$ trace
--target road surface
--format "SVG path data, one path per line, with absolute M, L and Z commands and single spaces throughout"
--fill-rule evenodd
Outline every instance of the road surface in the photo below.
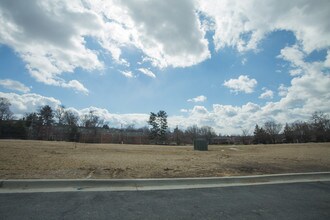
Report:
M 242 186 L 216 188 L 196 189 L 152 191 L 102 192 L 68 192 L 36 193 L 8 193 L 0 194 L 0 219 L 123 219 L 300 219 L 330 219 L 330 182 L 313 182 L 309 183 L 300 183 Z

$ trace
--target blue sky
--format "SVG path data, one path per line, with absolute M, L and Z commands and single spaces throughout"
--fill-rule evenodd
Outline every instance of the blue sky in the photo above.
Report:
M 330 80 L 329 76 L 330 58 L 330 33 L 329 24 L 330 4 L 326 1 L 318 0 L 313 2 L 301 0 L 288 2 L 271 0 L 260 1 L 190 1 L 186 0 L 178 1 L 102 1 L 41 1 L 5 0 L 0 3 L 0 59 L 0 96 L 8 98 L 12 104 L 11 108 L 18 118 L 25 113 L 34 111 L 42 105 L 49 104 L 55 109 L 61 104 L 80 115 L 85 114 L 92 110 L 112 126 L 135 124 L 137 127 L 146 125 L 149 112 L 164 110 L 168 113 L 171 128 L 177 125 L 183 129 L 194 124 L 201 126 L 212 126 L 219 134 L 240 134 L 244 128 L 252 132 L 256 123 L 261 124 L 268 120 L 274 120 L 282 124 L 299 120 L 306 120 L 315 110 L 330 113 Z

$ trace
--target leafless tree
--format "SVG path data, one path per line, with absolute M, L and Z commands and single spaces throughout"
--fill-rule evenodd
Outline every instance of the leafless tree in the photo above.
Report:
M 10 109 L 11 104 L 8 99 L 1 97 L 0 98 L 0 121 L 5 120 L 9 120 L 13 118 L 13 114 L 11 110 Z
M 193 141 L 198 137 L 199 133 L 199 129 L 197 125 L 195 125 L 187 127 L 185 132 L 186 136 L 188 136 L 191 140 L 192 141 Z
M 313 131 L 315 138 L 316 141 L 320 141 L 322 142 L 326 141 L 330 139 L 329 135 L 330 133 L 330 121 L 329 116 L 325 114 L 322 112 L 314 112 L 311 118 L 311 126 L 312 124 Z
M 55 109 L 54 115 L 57 120 L 59 125 L 62 125 L 63 123 L 65 112 L 65 106 L 63 105 L 59 105 L 58 107 L 57 105 L 56 111 Z
M 79 117 L 75 112 L 68 110 L 66 110 L 63 115 L 62 122 L 63 124 L 71 126 L 78 126 L 79 118 Z
M 264 129 L 269 136 L 271 140 L 271 143 L 275 143 L 277 142 L 277 138 L 282 128 L 282 124 L 278 123 L 277 123 L 274 121 L 266 121 L 264 125 Z
M 248 139 L 249 135 L 249 130 L 247 129 L 242 129 L 242 137 L 241 135 L 242 139 L 242 143 L 245 144 L 249 144 L 249 139 L 248 141 L 249 137 Z
M 83 115 L 82 119 L 81 119 L 83 126 L 87 128 L 91 128 L 102 127 L 104 123 L 104 120 L 100 119 L 100 117 L 94 114 L 94 111 L 90 111 L 89 114 L 87 114 Z
M 207 143 L 210 143 L 212 138 L 216 136 L 216 134 L 213 128 L 209 126 L 205 126 L 201 127 L 199 130 L 198 128 L 199 132 L 199 136 L 203 137 L 204 138 L 209 142 Z

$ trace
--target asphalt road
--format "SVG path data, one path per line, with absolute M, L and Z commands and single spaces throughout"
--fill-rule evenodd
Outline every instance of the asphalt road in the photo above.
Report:
M 71 192 L 37 193 L 20 193 L 0 194 L 0 219 L 122 219 L 300 219 L 330 219 L 330 182 L 315 182 L 311 183 L 300 183 L 265 185 L 243 186 L 217 188 L 155 191 L 108 192 Z

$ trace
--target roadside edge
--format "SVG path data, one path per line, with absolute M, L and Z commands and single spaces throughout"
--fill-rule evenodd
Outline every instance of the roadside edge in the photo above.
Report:
M 299 173 L 277 174 L 264 175 L 242 176 L 219 177 L 185 178 L 171 178 L 149 179 L 18 179 L 0 180 L 0 193 L 17 193 L 48 192 L 88 191 L 134 191 L 157 190 L 189 189 L 200 188 L 226 187 L 231 186 L 257 185 L 270 184 L 279 184 L 290 183 L 307 182 L 330 181 L 330 172 L 313 172 L 309 173 Z

